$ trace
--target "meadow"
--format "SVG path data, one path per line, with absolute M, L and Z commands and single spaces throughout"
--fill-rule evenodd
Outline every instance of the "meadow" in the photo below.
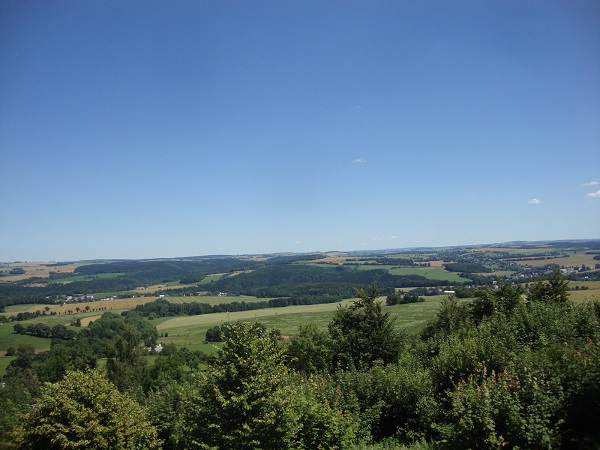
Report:
M 230 313 L 223 313 L 158 319 L 154 321 L 159 333 L 167 333 L 169 336 L 158 339 L 164 343 L 188 346 L 203 343 L 207 329 L 230 321 L 259 322 L 269 328 L 280 330 L 282 336 L 291 336 L 297 333 L 299 325 L 311 323 L 324 332 L 339 306 L 350 304 L 353 300 L 349 299 L 338 303 L 300 306 L 291 306 L 283 308 L 271 308 Z M 426 297 L 426 302 L 391 306 L 384 306 L 384 312 L 389 311 L 394 319 L 396 328 L 405 330 L 410 334 L 418 333 L 425 325 L 429 319 L 435 315 L 445 295 Z M 385 298 L 381 297 L 380 301 L 385 302 Z

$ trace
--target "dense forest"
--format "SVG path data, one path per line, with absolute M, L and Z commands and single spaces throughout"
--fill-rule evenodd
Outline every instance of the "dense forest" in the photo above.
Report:
M 225 341 L 218 354 L 211 356 L 170 345 L 164 348 L 150 365 L 145 356 L 155 345 L 158 334 L 152 323 L 134 311 L 124 316 L 107 313 L 74 336 L 53 337 L 51 351 L 37 354 L 25 344 L 18 347 L 0 390 L 0 447 L 5 448 L 65 448 L 264 449 L 365 448 L 458 449 L 465 448 L 591 449 L 600 448 L 600 430 L 595 422 L 600 415 L 600 303 L 574 304 L 568 299 L 568 282 L 556 273 L 525 288 L 518 285 L 500 284 L 494 289 L 483 289 L 474 300 L 463 301 L 449 295 L 436 316 L 418 336 L 410 336 L 396 330 L 390 315 L 377 299 L 380 293 L 375 284 L 358 292 L 358 298 L 345 307 L 340 305 L 325 331 L 306 323 L 289 340 L 257 323 L 232 323 L 211 331 L 209 339 Z M 98 367 L 100 357 L 107 358 L 105 370 Z

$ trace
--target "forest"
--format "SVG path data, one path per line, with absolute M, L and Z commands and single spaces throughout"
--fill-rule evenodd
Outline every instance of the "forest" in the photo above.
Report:
M 49 352 L 37 353 L 25 344 L 13 350 L 16 357 L 10 364 L 0 390 L 0 444 L 1 448 L 62 449 L 70 448 L 257 449 L 392 449 L 466 449 L 470 448 L 591 449 L 600 447 L 600 431 L 595 420 L 600 416 L 600 302 L 574 303 L 569 298 L 569 282 L 557 271 L 527 286 L 505 283 L 481 289 L 473 300 L 463 300 L 448 295 L 438 312 L 418 335 L 413 336 L 396 329 L 375 283 L 359 290 L 351 303 L 339 306 L 324 331 L 309 323 L 302 324 L 294 336 L 286 337 L 257 323 L 233 322 L 211 331 L 207 339 L 225 341 L 214 355 L 168 345 L 155 355 L 154 364 L 148 363 L 147 352 L 154 353 L 158 333 L 152 322 L 135 311 L 122 315 L 106 313 L 74 335 L 65 336 L 62 329 L 48 330 L 53 342 Z

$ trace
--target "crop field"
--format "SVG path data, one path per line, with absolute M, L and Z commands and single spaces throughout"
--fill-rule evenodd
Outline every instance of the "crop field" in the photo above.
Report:
M 86 311 L 86 307 L 89 307 L 89 311 L 96 311 L 100 309 L 104 311 L 110 311 L 131 309 L 138 305 L 154 301 L 158 297 L 137 297 L 131 298 L 105 300 L 97 301 L 46 305 L 42 304 L 32 305 L 15 305 L 7 307 L 6 312 L 2 315 L 13 315 L 19 312 L 29 312 L 42 311 L 46 310 L 48 315 L 45 317 L 54 317 L 49 315 L 53 312 L 59 315 L 78 316 Z
M 188 284 L 184 284 L 177 281 L 172 282 L 157 284 L 138 288 L 131 291 L 139 294 L 145 294 L 152 293 L 156 291 L 170 289 L 174 289 L 172 288 L 178 289 L 190 287 L 196 287 L 198 283 Z
M 247 321 L 257 321 L 269 328 L 279 329 L 284 336 L 297 334 L 299 324 L 312 323 L 322 330 L 326 330 L 339 305 L 347 305 L 353 300 L 345 300 L 339 303 L 316 305 L 294 306 L 228 313 L 222 313 L 180 317 L 165 319 L 156 322 L 159 333 L 168 332 L 168 337 L 160 339 L 166 343 L 173 343 L 177 345 L 190 345 L 199 344 L 204 341 L 206 330 L 212 327 L 226 322 Z M 425 302 L 405 305 L 384 306 L 384 311 L 389 311 L 394 318 L 396 327 L 400 329 L 404 329 L 409 333 L 415 333 L 424 327 L 427 321 L 435 315 L 441 302 L 447 296 L 442 295 L 438 296 L 427 297 Z M 386 301 L 382 296 L 381 301 Z
M 46 305 L 42 304 L 35 304 L 13 305 L 6 307 L 6 312 L 0 314 L 7 316 L 15 315 L 19 312 L 26 312 L 47 311 L 46 317 L 55 317 L 49 314 L 53 312 L 60 316 L 73 317 L 83 317 L 82 314 L 88 314 L 91 312 L 97 314 L 99 310 L 103 312 L 114 312 L 132 309 L 139 305 L 155 301 L 159 297 L 151 296 L 146 297 L 141 297 L 105 300 L 89 302 L 84 302 Z M 236 302 L 253 302 L 270 300 L 267 298 L 263 298 L 259 299 L 251 296 L 164 296 L 170 303 L 188 303 L 192 302 L 205 303 L 212 305 Z M 85 309 L 89 306 L 89 310 Z
M 9 275 L 0 277 L 0 282 L 11 282 L 18 281 L 33 277 L 37 277 L 48 278 L 50 273 L 50 272 L 65 273 L 70 273 L 83 264 L 79 263 L 55 266 L 47 266 L 51 263 L 37 262 L 25 262 L 21 263 L 12 263 L 6 267 L 0 267 L 3 270 L 9 270 L 15 268 L 23 268 L 27 273 L 20 275 Z
M 576 303 L 582 303 L 598 301 L 600 302 L 600 289 L 591 289 L 589 290 L 579 290 L 569 291 L 569 299 Z
M 198 344 L 204 341 L 206 329 L 230 321 L 257 321 L 270 328 L 272 323 L 278 324 L 274 328 L 280 329 L 283 335 L 294 334 L 297 330 L 298 324 L 311 322 L 324 321 L 325 325 L 330 320 L 339 304 L 344 304 L 351 301 L 347 300 L 340 303 L 324 304 L 320 305 L 290 306 L 283 308 L 270 308 L 257 310 L 226 313 L 220 313 L 192 316 L 174 317 L 156 325 L 159 332 L 168 332 L 169 337 L 164 339 L 165 343 L 174 343 L 178 345 Z
M 594 259 L 594 254 L 574 253 L 569 256 L 539 260 L 531 260 L 515 261 L 520 265 L 528 265 L 534 267 L 541 267 L 550 264 L 556 264 L 567 267 L 572 266 L 581 266 L 582 264 L 593 267 L 600 262 Z

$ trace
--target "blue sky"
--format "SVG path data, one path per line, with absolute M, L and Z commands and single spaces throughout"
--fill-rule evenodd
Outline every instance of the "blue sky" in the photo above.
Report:
M 169 257 L 195 255 L 370 249 L 473 244 L 523 240 L 600 238 L 600 4 L 595 1 L 463 1 L 266 2 L 220 1 L 173 2 L 141 1 L 52 2 L 8 1 L 0 2 L 0 261 Z

